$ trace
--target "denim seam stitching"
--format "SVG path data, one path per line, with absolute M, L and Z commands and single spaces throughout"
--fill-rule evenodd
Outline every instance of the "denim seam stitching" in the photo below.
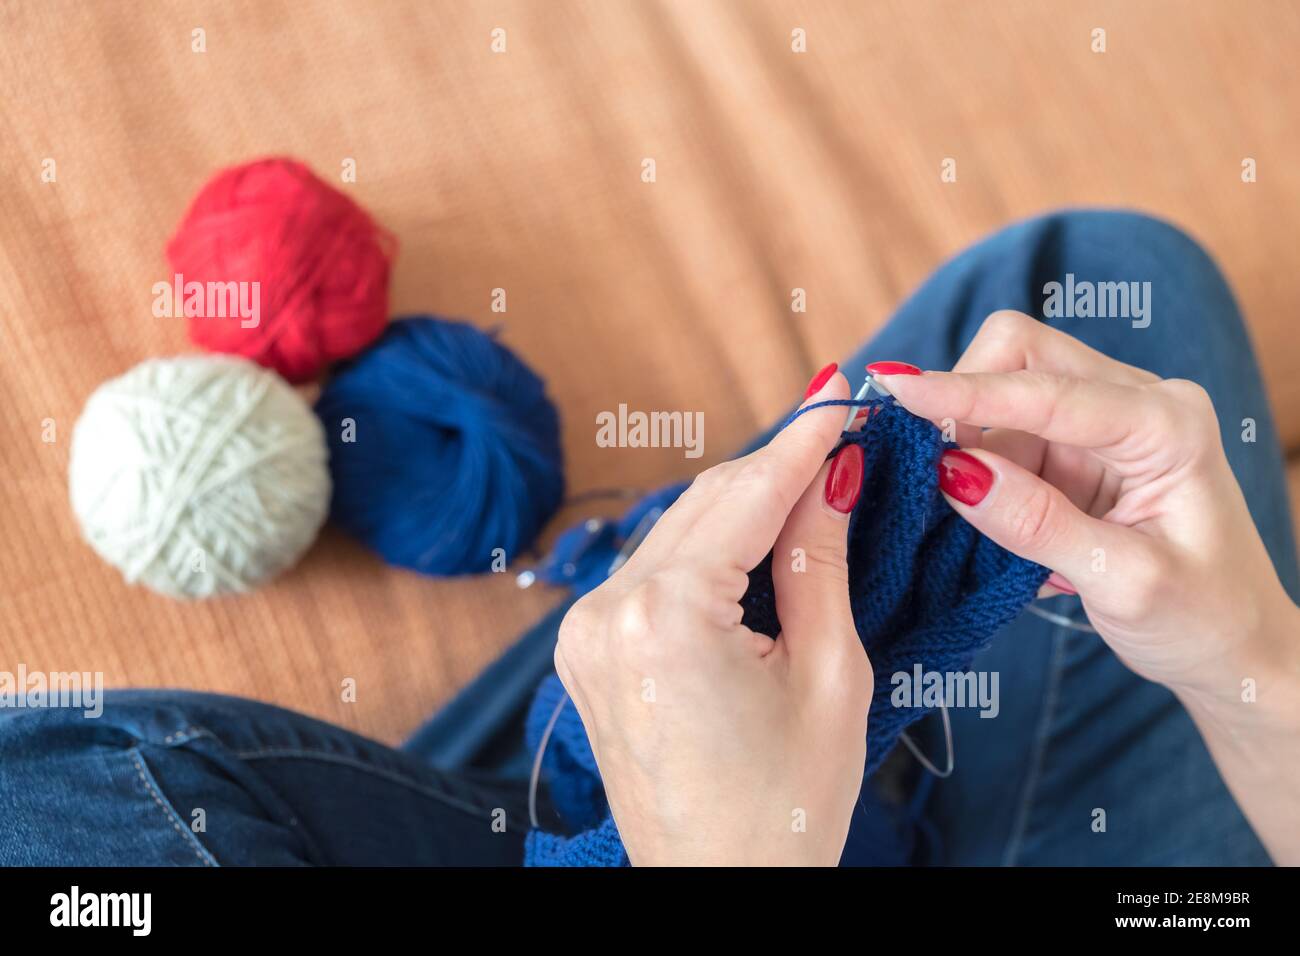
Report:
M 158 789 L 148 773 L 141 757 L 141 752 L 138 747 L 132 749 L 131 756 L 139 777 L 149 794 L 162 811 L 173 827 L 182 837 L 204 865 L 210 867 L 217 864 L 211 855 L 186 828 L 182 827 L 177 813 L 162 797 Z
M 209 732 L 191 725 L 181 730 L 175 732 L 164 737 L 161 741 L 162 745 L 170 745 L 178 743 L 185 743 L 192 739 L 196 739 L 203 736 L 211 736 Z
M 424 784 L 418 783 L 399 773 L 370 765 L 346 756 L 329 752 L 287 748 L 271 748 L 262 750 L 237 752 L 234 756 L 243 760 L 255 760 L 282 757 L 306 759 L 314 759 L 342 764 L 362 772 L 373 774 L 402 785 L 474 815 L 489 813 L 495 808 L 476 805 Z
M 1015 866 L 1027 827 L 1033 800 L 1045 759 L 1051 724 L 1058 700 L 1061 669 L 1065 640 L 1068 635 L 1065 628 L 1057 628 L 1052 632 L 1053 652 L 1048 667 L 1048 680 L 1031 756 L 1029 769 L 1011 833 L 1004 851 L 1002 866 Z

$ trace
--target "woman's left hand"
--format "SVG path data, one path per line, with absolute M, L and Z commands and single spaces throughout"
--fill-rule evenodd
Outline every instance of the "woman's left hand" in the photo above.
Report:
M 554 662 L 587 730 L 621 838 L 634 865 L 836 864 L 843 849 L 864 771 L 867 715 L 873 690 L 872 672 L 851 617 L 847 584 L 846 547 L 848 517 L 862 482 L 862 450 L 846 445 L 831 463 L 824 460 L 840 437 L 844 409 L 833 407 L 804 414 L 756 453 L 705 471 L 666 513 L 621 570 L 571 608 L 561 628 Z M 775 546 L 773 574 L 782 633 L 774 640 L 743 627 L 740 604 L 752 568 Z M 835 373 L 808 402 L 848 397 L 847 381 Z

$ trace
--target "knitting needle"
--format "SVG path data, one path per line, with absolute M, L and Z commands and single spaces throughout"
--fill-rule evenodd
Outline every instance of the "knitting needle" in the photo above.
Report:
M 900 739 L 927 771 L 939 778 L 950 777 L 955 767 L 955 753 L 953 747 L 951 722 L 945 702 L 941 700 L 939 706 L 942 718 L 947 756 L 945 769 L 941 771 L 924 755 L 905 729 L 901 732 Z
M 881 383 L 875 377 L 872 373 L 868 372 L 866 379 L 854 398 L 854 401 L 861 401 L 867 398 L 873 389 L 883 397 L 891 397 L 892 393 Z M 850 406 L 843 430 L 846 431 L 850 429 L 856 416 L 863 410 L 855 406 Z
M 869 375 L 859 390 L 854 396 L 854 401 L 860 401 L 866 398 L 872 389 L 872 383 L 871 376 Z M 849 406 L 848 413 L 842 431 L 848 431 L 851 427 L 858 412 L 860 410 L 858 406 Z
M 571 561 L 568 562 L 560 569 L 564 577 L 572 577 L 576 570 L 576 563 L 593 545 L 598 534 L 605 525 L 605 519 L 597 518 L 588 518 L 584 523 L 584 530 L 588 536 Z M 524 589 L 531 587 L 538 578 L 535 568 L 522 571 L 516 577 L 517 588 Z M 544 566 L 544 561 L 535 567 Z

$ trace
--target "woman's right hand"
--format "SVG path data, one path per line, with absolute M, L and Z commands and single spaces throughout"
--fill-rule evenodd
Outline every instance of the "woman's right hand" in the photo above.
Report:
M 944 455 L 940 482 L 952 506 L 976 528 L 1011 551 L 1053 569 L 1051 584 L 1079 593 L 1092 624 L 1133 671 L 1173 689 L 1240 699 L 1241 680 L 1300 660 L 1300 645 L 1273 641 L 1277 627 L 1293 612 L 1225 457 L 1214 409 L 1205 390 L 1191 381 L 1168 380 L 1108 358 L 1067 335 L 1020 313 L 1002 312 L 989 318 L 952 372 L 878 376 L 904 407 L 939 424 L 955 422 L 961 451 Z
M 959 450 L 943 454 L 940 486 L 956 511 L 983 533 L 1012 552 L 1053 569 L 1049 584 L 1078 592 L 1091 623 L 1120 658 L 1137 673 L 1172 689 L 1193 715 L 1235 795 L 1277 859 L 1300 860 L 1300 770 L 1293 767 L 1300 748 L 1300 613 L 1285 594 L 1227 461 L 1214 408 L 1205 390 L 1191 381 L 1168 380 L 1108 358 L 1061 332 L 1017 312 L 991 315 L 953 371 L 882 375 L 869 367 L 905 408 L 942 426 L 955 423 Z

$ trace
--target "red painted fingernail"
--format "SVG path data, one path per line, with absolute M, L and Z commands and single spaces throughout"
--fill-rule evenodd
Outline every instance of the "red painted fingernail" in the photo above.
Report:
M 895 361 L 881 361 L 871 363 L 866 366 L 867 372 L 873 375 L 922 375 L 922 370 L 915 366 L 908 363 Z
M 978 504 L 984 499 L 992 485 L 994 477 L 992 472 L 984 463 L 974 456 L 962 450 L 946 450 L 941 456 L 939 464 L 939 482 L 942 490 L 964 504 L 973 506 Z
M 1047 578 L 1046 583 L 1056 589 L 1070 595 L 1077 595 L 1077 591 L 1069 581 L 1061 575 L 1056 572 L 1052 572 Z
M 825 501 L 831 508 L 843 514 L 851 513 L 861 493 L 864 471 L 864 456 L 861 446 L 851 443 L 843 446 L 833 460 L 827 476 L 824 492 Z
M 838 369 L 838 363 L 832 362 L 827 365 L 814 375 L 809 384 L 803 398 L 806 400 L 814 395 L 825 385 Z

